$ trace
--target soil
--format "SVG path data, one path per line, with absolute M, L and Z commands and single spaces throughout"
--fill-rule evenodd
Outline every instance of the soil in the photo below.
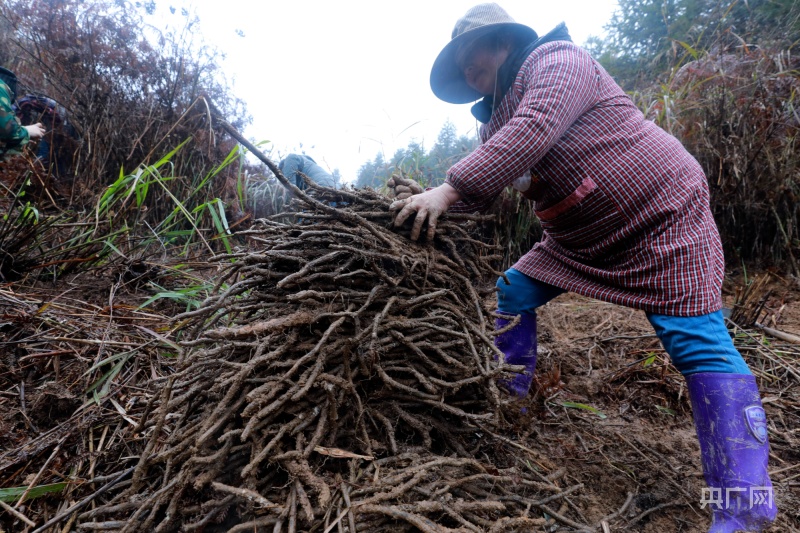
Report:
M 671 364 L 643 313 L 566 293 L 543 307 L 539 313 L 539 359 L 533 393 L 506 414 L 515 430 L 504 437 L 515 443 L 518 452 L 512 459 L 531 467 L 546 462 L 548 470 L 564 469 L 564 485 L 584 484 L 581 489 L 565 501 L 583 523 L 593 524 L 624 508 L 617 516 L 608 519 L 609 531 L 706 533 L 709 526 L 708 510 L 701 509 L 701 491 L 705 485 L 700 467 L 700 455 L 683 378 Z M 758 329 L 736 330 L 736 342 L 757 377 L 769 420 L 773 481 L 780 517 L 768 533 L 800 533 L 800 380 L 784 368 L 800 369 L 800 346 L 765 337 Z M 23 450 L 29 441 L 66 421 L 80 405 L 76 391 L 86 390 L 81 378 L 95 355 L 91 346 L 75 360 L 63 360 L 58 383 L 28 388 L 26 414 L 16 408 L 20 380 L 35 385 L 36 377 L 52 371 L 33 359 L 24 376 L 9 370 L 21 355 L 6 350 L 0 363 L 0 444 Z M 800 291 L 794 281 L 775 278 L 763 320 L 785 332 L 800 334 Z M 84 307 L 93 309 L 99 318 L 108 313 L 108 293 L 97 288 L 101 283 L 89 278 L 74 283 L 72 290 L 82 293 Z M 120 333 L 125 340 L 140 331 L 125 320 L 155 329 L 159 318 L 146 318 L 117 301 Z M 38 290 L 25 317 L 6 306 L 0 330 L 11 338 L 10 324 L 33 319 L 36 302 L 49 301 L 57 295 Z M 50 471 L 92 462 L 91 437 L 89 443 L 72 443 L 72 456 L 52 462 Z M 31 477 L 0 469 L 0 487 L 17 486 Z M 0 531 L 22 531 L 24 526 L 0 512 Z M 733 305 L 734 290 L 743 280 L 735 278 L 726 281 L 725 303 Z M 131 410 L 137 400 L 133 392 L 123 408 Z M 137 300 L 121 289 L 118 298 Z M 785 366 L 776 365 L 777 354 L 784 358 Z M 575 531 L 563 526 L 548 531 Z M 38 472 L 41 461 L 28 472 Z

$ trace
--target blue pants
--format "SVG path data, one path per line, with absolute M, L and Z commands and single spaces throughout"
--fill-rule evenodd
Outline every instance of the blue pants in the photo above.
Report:
M 46 135 L 40 139 L 37 152 L 37 157 L 41 162 L 43 166 L 53 173 L 56 178 L 65 178 L 67 175 L 67 169 L 66 164 L 62 161 L 58 150 L 58 146 L 54 143 L 51 145 L 47 138 L 56 135 L 52 133 Z M 51 147 L 54 152 L 51 154 Z
M 306 183 L 298 173 L 302 173 L 309 177 L 312 181 L 320 185 L 332 188 L 336 188 L 335 178 L 308 156 L 296 154 L 290 154 L 279 162 L 279 168 L 286 178 L 295 183 L 297 187 L 303 190 L 306 188 Z
M 671 316 L 652 313 L 645 313 L 676 368 L 684 375 L 688 375 L 701 372 L 718 373 L 751 374 L 747 365 L 735 347 L 725 325 L 721 311 L 692 317 Z M 505 273 L 511 284 L 507 285 L 501 277 L 498 281 L 498 311 L 511 314 L 535 314 L 536 309 L 566 291 L 552 285 L 533 279 L 512 268 Z

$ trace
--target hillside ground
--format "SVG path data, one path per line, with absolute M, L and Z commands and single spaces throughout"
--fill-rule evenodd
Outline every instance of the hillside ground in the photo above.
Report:
M 558 297 L 540 310 L 540 357 L 538 365 L 538 393 L 527 400 L 527 413 L 519 417 L 518 427 L 529 447 L 540 451 L 557 468 L 566 468 L 568 478 L 585 486 L 575 503 L 586 517 L 585 523 L 593 523 L 618 508 L 626 521 L 616 521 L 615 531 L 705 533 L 709 524 L 708 509 L 701 509 L 702 490 L 705 486 L 700 465 L 700 454 L 684 380 L 670 362 L 643 313 L 569 294 Z M 769 532 L 800 532 L 800 380 L 797 373 L 800 348 L 752 330 L 734 328 L 735 342 L 758 379 L 770 425 L 772 481 L 781 518 Z M 767 314 L 777 315 L 780 330 L 800 335 L 800 294 L 790 283 L 774 285 Z M 733 305 L 732 295 L 727 295 L 727 305 Z M 736 282 L 728 282 L 731 292 Z
M 607 524 L 608 531 L 705 533 L 709 524 L 708 510 L 700 508 L 704 482 L 684 379 L 669 362 L 643 313 L 566 293 L 543 307 L 539 312 L 540 354 L 533 394 L 507 413 L 513 432 L 500 436 L 509 446 L 490 461 L 518 461 L 520 465 L 543 470 L 563 487 L 584 485 L 564 502 L 586 524 Z M 55 483 L 69 472 L 72 479 L 89 480 L 104 449 L 134 447 L 132 430 L 148 401 L 140 380 L 169 373 L 169 361 L 155 354 L 151 333 L 168 322 L 168 306 L 138 309 L 136 304 L 144 300 L 142 276 L 165 276 L 128 265 L 129 272 L 109 278 L 91 270 L 62 283 L 8 284 L 0 287 L 0 309 L 3 352 L 0 361 L 0 488 Z M 758 379 L 769 419 L 772 477 L 781 517 L 770 533 L 800 533 L 800 345 L 770 337 L 757 328 L 740 329 L 731 325 L 737 345 Z M 773 328 L 800 336 L 800 291 L 793 282 L 775 278 L 763 315 Z M 118 354 L 127 354 L 129 346 L 139 346 L 137 360 L 128 360 L 124 372 L 99 385 L 86 381 L 93 364 L 108 356 L 93 339 L 103 339 L 109 351 L 119 344 Z M 70 485 L 61 492 L 32 500 L 18 509 L 35 517 L 51 516 L 77 500 Z M 88 385 L 101 394 L 111 393 L 115 401 L 87 406 L 81 399 Z M 24 531 L 26 526 L 0 509 L 0 531 Z M 726 281 L 726 305 L 733 305 L 733 293 L 742 280 Z

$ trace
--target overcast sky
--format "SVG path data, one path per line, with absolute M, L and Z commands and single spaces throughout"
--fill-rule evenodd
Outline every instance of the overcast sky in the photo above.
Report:
M 191 5 L 200 19 L 200 32 L 206 41 L 226 53 L 223 69 L 234 82 L 234 93 L 245 101 L 254 121 L 244 135 L 258 141 L 271 140 L 276 155 L 304 151 L 330 170 L 338 168 L 344 181 L 354 181 L 359 167 L 381 151 L 389 159 L 398 148 L 404 148 L 412 138 L 430 149 L 446 119 L 453 122 L 459 134 L 475 134 L 476 123 L 469 113 L 469 105 L 451 105 L 438 100 L 428 87 L 432 62 L 449 39 L 456 20 L 479 1 L 471 0 L 413 0 L 387 1 L 271 0 L 264 1 L 176 0 L 173 5 Z M 601 35 L 617 4 L 616 0 L 562 0 L 553 3 L 540 0 L 508 0 L 498 2 L 516 21 L 528 25 L 542 35 L 564 20 L 575 42 L 582 45 L 589 35 Z

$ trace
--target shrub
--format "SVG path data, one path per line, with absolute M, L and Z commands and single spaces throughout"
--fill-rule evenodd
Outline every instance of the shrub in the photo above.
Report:
M 5 30 L 2 37 L 3 64 L 17 73 L 22 91 L 44 94 L 56 100 L 65 108 L 78 140 L 68 164 L 75 179 L 69 192 L 73 200 L 89 204 L 103 187 L 114 181 L 122 168 L 129 172 L 138 166 L 151 164 L 162 155 L 188 138 L 193 139 L 171 162 L 174 176 L 201 176 L 225 158 L 233 146 L 233 142 L 221 143 L 212 127 L 207 102 L 211 102 L 236 127 L 242 128 L 249 119 L 242 102 L 233 96 L 219 65 L 220 52 L 201 43 L 196 36 L 197 19 L 185 12 L 174 15 L 177 27 L 160 31 L 146 24 L 143 18 L 144 11 L 153 9 L 152 2 L 134 5 L 123 0 L 7 0 L 0 5 L 0 24 Z
M 786 51 L 744 47 L 737 52 L 713 52 L 687 64 L 676 74 L 669 87 L 673 107 L 670 111 L 664 98 L 651 109 L 651 116 L 678 137 L 705 169 L 711 190 L 711 204 L 729 259 L 766 264 L 788 263 L 795 274 L 799 274 L 794 251 L 800 242 L 800 229 L 798 225 L 800 186 L 800 153 L 797 145 L 800 132 L 800 59 Z

